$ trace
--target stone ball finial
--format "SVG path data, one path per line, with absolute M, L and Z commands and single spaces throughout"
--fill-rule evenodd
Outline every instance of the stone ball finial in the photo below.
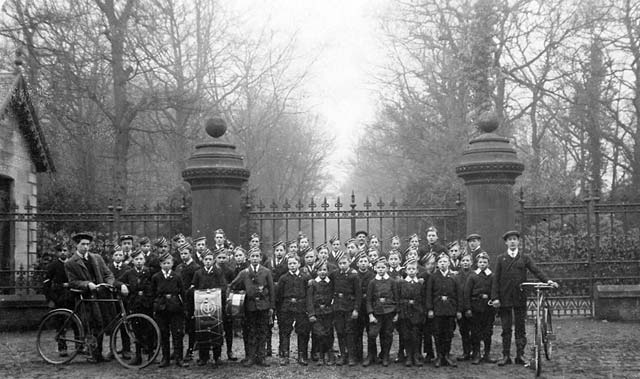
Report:
M 494 112 L 483 112 L 479 117 L 476 123 L 477 128 L 484 133 L 490 133 L 496 131 L 499 126 L 499 122 L 497 116 Z
M 220 117 L 212 117 L 206 121 L 205 131 L 213 138 L 218 138 L 224 135 L 227 129 L 226 123 L 224 119 Z

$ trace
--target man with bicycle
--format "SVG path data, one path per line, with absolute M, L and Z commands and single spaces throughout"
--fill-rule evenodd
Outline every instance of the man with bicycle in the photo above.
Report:
M 71 237 L 76 246 L 76 253 L 65 262 L 65 268 L 69 281 L 70 288 L 76 289 L 91 293 L 91 297 L 96 298 L 110 298 L 109 293 L 105 293 L 97 286 L 105 283 L 113 286 L 115 279 L 113 273 L 109 270 L 103 259 L 100 255 L 89 252 L 90 245 L 93 240 L 93 235 L 86 233 L 77 233 Z M 102 325 L 107 325 L 112 317 L 112 304 L 99 305 L 95 303 L 91 307 L 92 321 L 97 324 L 92 329 L 94 333 L 100 330 Z M 93 335 L 96 339 L 96 345 L 91 354 L 89 361 L 97 363 L 105 360 L 102 354 L 102 335 Z M 121 293 L 126 296 L 128 292 L 126 285 L 122 284 L 120 288 Z
M 557 283 L 550 280 L 536 265 L 532 258 L 518 249 L 520 235 L 518 231 L 513 230 L 507 232 L 502 236 L 507 248 L 507 252 L 497 257 L 493 281 L 491 298 L 493 306 L 497 308 L 502 325 L 503 358 L 497 362 L 500 367 L 511 363 L 510 352 L 512 325 L 515 324 L 515 331 L 516 353 L 515 363 L 524 365 L 526 361 L 524 357 L 524 350 L 526 345 L 525 322 L 527 307 L 526 303 L 527 299 L 526 293 L 521 288 L 520 284 L 526 281 L 527 270 L 541 281 L 557 287 Z

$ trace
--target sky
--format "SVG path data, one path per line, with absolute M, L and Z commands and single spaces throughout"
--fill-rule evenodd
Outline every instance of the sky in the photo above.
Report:
M 246 12 L 249 18 L 256 17 L 278 31 L 297 34 L 297 46 L 301 51 L 318 54 L 319 60 L 313 64 L 305 89 L 308 95 L 307 101 L 314 112 L 326 121 L 326 127 L 329 133 L 335 135 L 336 144 L 335 153 L 330 156 L 328 165 L 337 183 L 343 182 L 348 172 L 346 164 L 353 156 L 353 149 L 357 140 L 361 136 L 365 125 L 373 121 L 376 110 L 376 94 L 372 78 L 383 56 L 379 38 L 377 17 L 387 3 L 381 0 L 227 0 L 227 6 L 239 12 Z M 327 190 L 331 192 L 341 190 L 330 186 Z

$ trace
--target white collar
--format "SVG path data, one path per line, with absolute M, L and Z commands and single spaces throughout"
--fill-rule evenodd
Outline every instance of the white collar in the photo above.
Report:
M 205 272 L 209 274 L 213 271 L 214 266 L 213 265 L 209 268 L 204 267 Z
M 493 272 L 487 267 L 484 271 L 484 272 L 487 276 L 491 274 Z M 480 274 L 482 272 L 479 268 L 475 270 L 476 275 L 477 274 Z
M 192 258 L 188 261 L 183 262 L 186 264 L 184 265 L 188 265 L 192 263 L 190 262 L 193 262 L 193 258 Z
M 300 275 L 300 271 L 299 269 L 294 272 L 289 271 L 290 274 L 295 276 L 299 276 Z
M 121 267 L 123 262 L 115 263 L 114 261 L 114 267 L 116 267 L 118 269 Z
M 507 251 L 508 255 L 512 258 L 514 258 L 518 255 L 519 251 L 517 247 L 515 250 L 512 250 L 508 249 Z
M 417 277 L 411 278 L 408 276 L 405 278 L 405 282 L 406 281 L 410 283 L 419 283 L 419 281 Z
M 439 272 L 445 277 L 449 275 L 450 271 L 450 270 L 445 271 L 444 273 L 440 270 L 437 271 Z
M 260 264 L 256 265 L 258 266 L 253 266 L 251 263 L 250 266 L 249 266 L 251 270 L 257 273 L 260 267 Z
M 389 274 L 387 273 L 385 273 L 384 276 L 380 276 L 379 274 L 376 274 L 375 279 L 378 280 L 384 280 L 382 279 L 386 280 L 390 278 Z
M 163 275 L 164 275 L 165 279 L 170 277 L 172 272 L 172 270 L 170 270 L 167 272 L 166 273 L 163 269 L 162 271 Z
M 323 279 L 321 279 L 318 275 L 315 279 L 315 281 L 319 283 L 320 282 L 324 281 L 326 283 L 330 283 L 330 280 L 328 276 Z

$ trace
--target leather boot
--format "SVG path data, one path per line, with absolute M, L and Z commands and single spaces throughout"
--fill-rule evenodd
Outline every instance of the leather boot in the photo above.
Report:
M 324 355 L 326 355 L 326 360 L 327 360 L 326 364 L 330 366 L 336 365 L 336 361 L 335 354 L 332 352 L 334 351 L 330 351 Z
M 281 366 L 284 366 L 289 364 L 289 354 L 287 353 L 282 353 L 281 355 L 280 362 L 279 362 Z
M 496 360 L 491 358 L 490 354 L 491 348 L 490 342 L 489 344 L 487 344 L 485 342 L 484 356 L 483 354 L 482 360 L 483 362 L 488 363 L 495 363 L 498 361 Z
M 388 353 L 384 353 L 382 357 L 382 364 L 384 367 L 388 367 L 390 359 L 389 360 L 389 355 Z
M 363 367 L 367 367 L 371 365 L 374 361 L 375 357 L 374 359 L 369 353 L 363 362 L 362 365 Z
M 434 367 L 438 368 L 442 366 L 444 358 L 439 353 L 435 360 L 434 365 Z
M 482 361 L 482 357 L 481 357 L 479 349 L 475 349 L 474 347 L 474 351 L 473 354 L 474 358 L 471 363 L 474 365 L 477 365 L 481 363 Z
M 449 355 L 445 355 L 444 358 L 444 364 L 445 362 L 447 366 L 456 367 L 457 367 L 457 365 L 453 359 L 451 359 Z
M 307 356 L 307 352 L 305 351 L 299 350 L 298 353 L 298 363 L 303 366 L 307 366 L 308 364 Z
M 415 353 L 414 356 L 414 364 L 419 367 L 421 367 L 423 366 L 423 362 L 421 354 L 417 353 Z
M 503 355 L 502 359 L 501 359 L 497 362 L 498 366 L 502 366 L 510 364 L 512 364 L 512 361 L 509 355 Z

